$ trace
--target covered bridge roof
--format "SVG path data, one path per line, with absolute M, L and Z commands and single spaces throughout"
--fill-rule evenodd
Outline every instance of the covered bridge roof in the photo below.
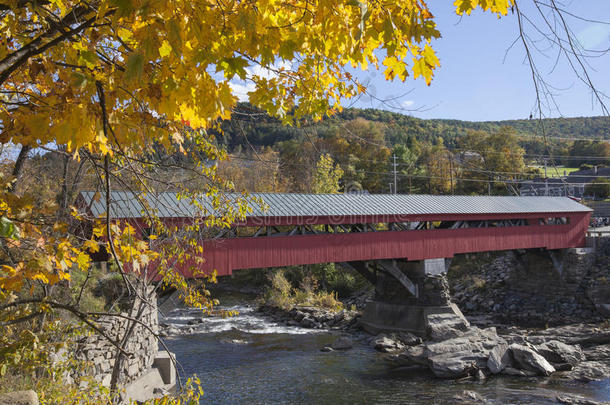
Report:
M 386 194 L 303 194 L 281 193 L 252 193 L 250 197 L 260 199 L 267 205 L 263 207 L 253 200 L 252 205 L 253 211 L 247 217 L 301 217 L 324 216 L 386 216 L 452 214 L 519 214 L 589 212 L 591 209 L 567 197 L 552 197 L 530 196 L 517 197 L 507 196 L 469 196 Z M 202 196 L 197 199 L 203 213 L 190 198 L 178 199 L 175 193 L 165 192 L 138 198 L 132 192 L 114 191 L 111 194 L 111 216 L 115 218 L 141 218 L 147 207 L 162 218 L 186 218 L 196 216 L 217 214 L 209 197 Z M 106 214 L 105 195 L 90 191 L 80 193 L 82 203 L 96 218 Z M 241 194 L 227 194 L 222 197 L 231 203 L 241 196 Z M 146 204 L 141 204 L 140 199 L 146 200 Z

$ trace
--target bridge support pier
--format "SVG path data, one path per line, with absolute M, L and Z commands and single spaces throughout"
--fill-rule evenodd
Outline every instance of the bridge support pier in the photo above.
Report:
M 364 329 L 371 333 L 376 334 L 384 331 L 393 332 L 409 332 L 426 338 L 428 334 L 430 316 L 444 314 L 468 325 L 460 310 L 450 299 L 449 287 L 445 275 L 450 263 L 447 259 L 440 258 L 411 262 L 396 260 L 383 260 L 368 263 L 368 268 L 375 268 L 374 272 L 376 276 L 375 285 L 376 293 L 374 301 L 367 304 L 360 322 Z

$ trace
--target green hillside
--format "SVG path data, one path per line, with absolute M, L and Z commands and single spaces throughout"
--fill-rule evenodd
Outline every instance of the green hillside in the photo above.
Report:
M 524 143 L 541 141 L 540 121 L 536 120 L 519 120 L 476 122 L 440 119 L 422 119 L 384 110 L 372 109 L 347 109 L 333 117 L 318 123 L 303 125 L 299 127 L 291 127 L 283 125 L 277 120 L 269 117 L 253 109 L 247 105 L 241 104 L 233 120 L 222 124 L 224 135 L 222 142 L 231 150 L 239 146 L 272 146 L 279 142 L 295 139 L 302 139 L 314 134 L 322 135 L 333 128 L 341 127 L 344 123 L 358 118 L 383 124 L 387 143 L 394 144 L 408 136 L 414 137 L 419 141 L 434 141 L 440 137 L 448 147 L 454 146 L 459 138 L 474 130 L 494 132 L 503 126 L 509 126 L 515 129 L 517 135 L 523 138 Z M 549 138 L 585 138 L 593 140 L 610 139 L 610 117 L 578 117 L 576 118 L 556 118 L 543 120 L 544 127 Z

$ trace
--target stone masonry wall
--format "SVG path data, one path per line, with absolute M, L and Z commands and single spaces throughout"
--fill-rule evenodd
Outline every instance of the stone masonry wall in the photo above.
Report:
M 497 321 L 515 323 L 527 326 L 538 326 L 601 321 L 609 315 L 604 311 L 604 305 L 610 295 L 610 237 L 606 241 L 601 241 L 595 253 L 586 253 L 582 250 L 570 250 L 564 258 L 563 274 L 561 278 L 548 255 L 541 252 L 516 256 L 513 252 L 507 252 L 481 268 L 471 268 L 460 277 L 450 277 L 453 300 L 457 303 L 465 314 L 493 314 Z
M 123 385 L 135 380 L 151 367 L 158 351 L 158 343 L 153 333 L 140 324 L 136 324 L 131 337 L 126 346 L 125 350 L 133 355 L 129 357 L 124 356 L 119 384 Z M 119 350 L 98 332 L 79 340 L 74 356 L 79 360 L 85 360 L 90 364 L 89 368 L 81 373 L 93 376 L 105 386 L 109 386 L 115 360 Z M 98 325 L 108 336 L 115 340 L 120 341 L 131 322 L 127 319 L 115 316 L 108 316 L 99 319 Z M 157 302 L 155 294 L 150 294 L 149 303 L 145 304 L 142 314 L 137 319 L 149 326 L 155 334 L 158 333 L 158 321 Z M 135 313 L 129 314 L 131 318 L 136 318 L 140 300 L 136 298 Z M 122 314 L 128 316 L 127 312 Z

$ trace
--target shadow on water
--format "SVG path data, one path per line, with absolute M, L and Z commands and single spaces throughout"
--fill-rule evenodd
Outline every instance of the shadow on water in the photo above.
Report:
M 366 344 L 366 339 L 355 339 L 354 349 L 342 352 L 320 352 L 321 348 L 331 343 L 338 335 L 327 332 L 314 332 L 281 326 L 260 317 L 249 307 L 239 307 L 240 315 L 232 318 L 204 319 L 192 334 L 175 336 L 167 339 L 167 344 L 183 367 L 182 377 L 197 374 L 201 379 L 205 393 L 202 403 L 223 404 L 266 404 L 289 403 L 318 404 L 456 404 L 452 397 L 465 390 L 475 391 L 494 404 L 557 404 L 556 395 L 575 394 L 598 400 L 610 400 L 610 380 L 586 384 L 566 381 L 555 377 L 545 378 L 493 378 L 484 383 L 451 381 L 434 379 L 431 373 L 425 370 L 397 369 L 388 366 L 382 354 L 376 352 Z M 177 311 L 165 321 L 185 325 L 189 316 L 196 317 L 193 312 Z M 222 302 L 231 305 L 236 304 L 235 297 Z M 216 322 L 211 329 L 205 325 L 208 321 Z

